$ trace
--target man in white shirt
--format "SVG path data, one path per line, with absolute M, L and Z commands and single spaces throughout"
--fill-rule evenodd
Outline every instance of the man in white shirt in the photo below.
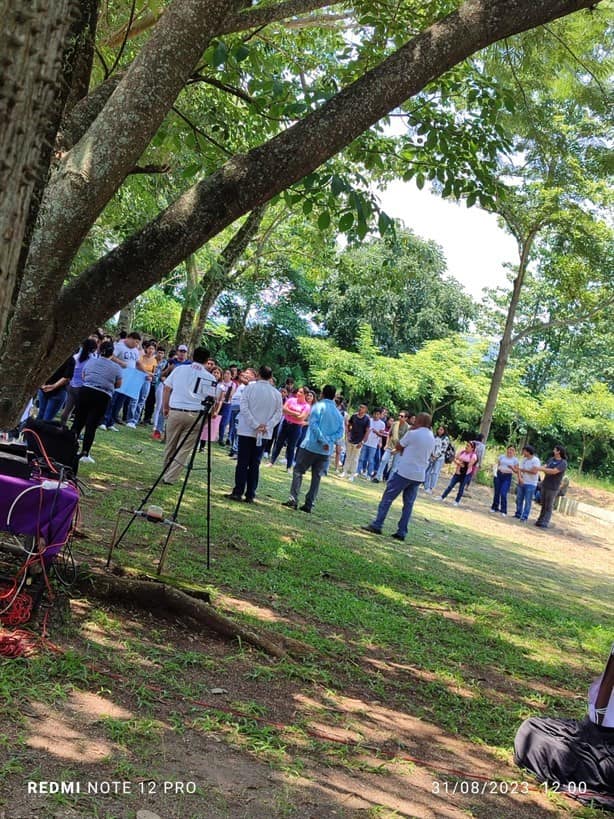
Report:
M 174 484 L 184 466 L 188 464 L 191 453 L 195 446 L 200 430 L 197 420 L 202 409 L 202 401 L 209 391 L 214 397 L 215 379 L 204 366 L 209 356 L 207 348 L 199 347 L 194 351 L 193 364 L 174 368 L 164 383 L 163 400 L 163 413 L 166 420 L 166 440 L 164 456 L 164 473 L 163 484 Z
M 434 437 L 431 430 L 431 416 L 426 413 L 419 413 L 416 417 L 413 427 L 402 437 L 397 447 L 401 454 L 397 462 L 397 470 L 389 479 L 378 508 L 376 516 L 372 523 L 362 527 L 364 530 L 377 534 L 382 534 L 382 528 L 386 517 L 392 503 L 399 494 L 403 493 L 403 507 L 396 531 L 392 536 L 396 540 L 404 541 L 406 536 L 411 515 L 420 484 L 424 481 L 425 473 L 434 444 Z
M 282 396 L 272 383 L 272 369 L 263 365 L 259 370 L 257 378 L 246 386 L 241 396 L 237 427 L 238 449 L 234 489 L 227 496 L 230 500 L 240 501 L 244 493 L 246 502 L 253 504 L 259 479 L 259 470 L 264 441 L 270 439 L 276 424 L 280 421 L 282 414 Z

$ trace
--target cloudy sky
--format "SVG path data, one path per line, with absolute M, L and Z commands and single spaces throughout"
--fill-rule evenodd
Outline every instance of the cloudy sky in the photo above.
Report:
M 389 216 L 401 219 L 410 228 L 421 237 L 434 240 L 442 246 L 447 260 L 448 272 L 460 281 L 476 300 L 481 300 L 482 288 L 507 284 L 503 262 L 514 262 L 518 259 L 515 240 L 498 226 L 496 217 L 475 207 L 469 209 L 464 205 L 445 200 L 429 192 L 426 187 L 420 192 L 413 181 L 409 183 L 396 182 L 377 194 L 383 209 Z

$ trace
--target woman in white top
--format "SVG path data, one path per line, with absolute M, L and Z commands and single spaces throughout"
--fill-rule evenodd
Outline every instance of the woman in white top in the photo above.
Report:
M 496 473 L 494 477 L 494 495 L 491 507 L 491 511 L 496 513 L 499 512 L 503 515 L 507 515 L 507 498 L 510 488 L 513 474 L 518 471 L 519 462 L 516 456 L 515 446 L 508 446 L 505 454 L 501 454 L 497 459 Z

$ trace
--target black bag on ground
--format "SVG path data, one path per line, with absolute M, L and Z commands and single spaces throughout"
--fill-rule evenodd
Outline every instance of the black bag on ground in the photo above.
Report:
M 33 452 L 43 475 L 51 477 L 57 477 L 54 468 L 49 467 L 47 460 L 64 466 L 70 469 L 75 476 L 77 474 L 79 462 L 78 455 L 78 439 L 74 432 L 58 422 L 43 421 L 36 419 L 28 419 L 22 432 L 29 449 Z

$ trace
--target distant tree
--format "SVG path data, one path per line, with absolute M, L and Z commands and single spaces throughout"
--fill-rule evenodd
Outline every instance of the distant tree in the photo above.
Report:
M 357 349 L 357 339 L 360 326 L 368 322 L 372 329 L 374 345 L 385 355 L 395 355 L 416 350 L 427 341 L 466 331 L 476 311 L 475 305 L 457 280 L 444 276 L 446 267 L 442 250 L 436 243 L 422 239 L 409 230 L 399 229 L 395 234 L 365 242 L 362 246 L 347 248 L 340 253 L 338 263 L 321 287 L 319 316 L 325 330 L 344 349 Z

